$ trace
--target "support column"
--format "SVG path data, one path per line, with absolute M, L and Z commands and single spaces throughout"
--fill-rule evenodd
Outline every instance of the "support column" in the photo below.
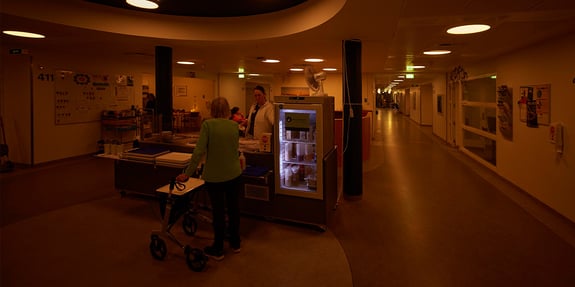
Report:
M 361 57 L 361 40 L 343 40 L 343 144 L 343 192 L 346 197 L 350 198 L 360 198 L 363 192 L 362 147 L 362 80 Z
M 173 127 L 172 118 L 173 105 L 172 92 L 172 48 L 161 46 L 155 46 L 155 70 L 156 92 L 157 113 L 161 122 L 161 127 L 160 131 L 172 131 Z

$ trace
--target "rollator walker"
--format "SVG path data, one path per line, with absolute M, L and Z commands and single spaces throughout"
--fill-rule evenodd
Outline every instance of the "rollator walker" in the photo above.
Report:
M 205 268 L 208 258 L 201 249 L 195 248 L 182 244 L 170 231 L 172 227 L 178 220 L 183 215 L 182 225 L 184 232 L 188 235 L 192 236 L 196 233 L 198 224 L 195 218 L 197 212 L 192 203 L 195 194 L 205 182 L 201 179 L 195 178 L 191 178 L 185 183 L 177 182 L 174 177 L 169 184 L 156 190 L 163 197 L 160 201 L 160 210 L 162 214 L 161 226 L 160 230 L 153 230 L 151 234 L 151 241 L 149 247 L 152 257 L 158 260 L 162 260 L 166 257 L 167 251 L 167 246 L 165 240 L 169 240 L 173 242 L 183 249 L 186 257 L 186 262 L 189 268 L 194 271 L 199 272 Z

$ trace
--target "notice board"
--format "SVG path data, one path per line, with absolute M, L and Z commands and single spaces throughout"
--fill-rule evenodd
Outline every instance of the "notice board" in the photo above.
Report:
M 39 84 L 35 86 L 41 88 L 37 95 L 53 97 L 54 115 L 54 124 L 59 125 L 99 121 L 101 118 L 102 111 L 114 106 L 123 101 L 127 102 L 134 95 L 134 84 L 132 76 L 124 75 L 116 75 L 112 76 L 108 74 L 83 72 L 76 72 L 61 70 L 52 70 L 42 69 L 36 71 L 34 78 Z

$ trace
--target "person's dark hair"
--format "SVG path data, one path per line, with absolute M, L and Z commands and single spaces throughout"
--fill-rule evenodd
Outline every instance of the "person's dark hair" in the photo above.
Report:
M 260 85 L 257 85 L 254 89 L 254 90 L 258 90 L 261 91 L 265 96 L 266 94 L 264 87 Z
M 239 107 L 233 107 L 231 110 L 231 115 L 233 115 L 239 111 Z

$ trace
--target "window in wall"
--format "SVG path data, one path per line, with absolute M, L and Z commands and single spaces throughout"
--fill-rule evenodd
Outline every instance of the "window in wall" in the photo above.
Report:
M 461 105 L 462 119 L 462 130 L 463 149 L 481 158 L 492 165 L 496 165 L 496 82 L 495 77 L 489 76 L 468 80 L 463 83 L 463 88 Z
M 463 130 L 463 145 L 466 150 L 472 153 L 495 166 L 496 164 L 496 141 L 493 139 L 471 132 L 467 130 Z

